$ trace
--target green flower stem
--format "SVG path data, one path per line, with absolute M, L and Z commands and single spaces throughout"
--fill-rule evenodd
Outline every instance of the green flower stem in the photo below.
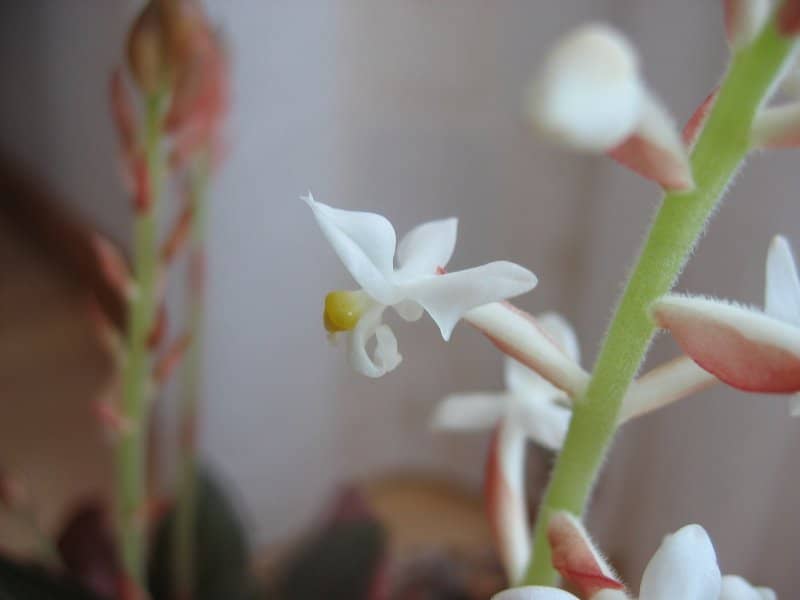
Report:
M 188 329 L 191 333 L 191 343 L 187 351 L 183 368 L 182 394 L 179 419 L 179 428 L 181 435 L 179 450 L 179 477 L 175 526 L 175 581 L 177 598 L 191 598 L 193 594 L 196 505 L 197 485 L 197 455 L 196 438 L 200 393 L 200 375 L 202 371 L 202 339 L 204 304 L 203 289 L 197 289 L 190 273 L 189 293 L 187 299 Z M 206 153 L 201 153 L 194 162 L 189 173 L 189 191 L 192 213 L 191 237 L 190 244 L 191 261 L 202 260 L 205 245 L 207 192 L 209 179 L 209 171 Z
M 122 371 L 122 396 L 121 415 L 126 426 L 120 434 L 116 459 L 116 513 L 120 551 L 125 575 L 141 589 L 145 589 L 145 529 L 147 433 L 148 418 L 152 395 L 151 371 L 152 361 L 147 341 L 154 325 L 158 302 L 158 262 L 157 207 L 163 191 L 166 167 L 162 144 L 163 94 L 153 94 L 146 99 L 143 141 L 150 187 L 150 204 L 138 211 L 135 218 L 133 248 L 133 278 L 134 288 L 128 306 L 127 336 Z
M 576 403 L 567 439 L 555 465 L 549 487 L 542 502 L 537 523 L 532 562 L 524 580 L 526 584 L 553 585 L 556 579 L 546 535 L 548 517 L 556 511 L 567 511 L 582 516 L 595 479 L 617 427 L 617 420 L 622 400 L 643 359 L 653 337 L 655 327 L 648 315 L 648 307 L 659 297 L 669 292 L 732 178 L 750 149 L 750 133 L 753 119 L 790 54 L 793 41 L 781 37 L 770 23 L 751 45 L 736 53 L 705 126 L 694 148 L 691 159 L 696 188 L 690 193 L 667 193 L 653 223 L 634 270 L 628 282 L 600 352 L 586 395 Z

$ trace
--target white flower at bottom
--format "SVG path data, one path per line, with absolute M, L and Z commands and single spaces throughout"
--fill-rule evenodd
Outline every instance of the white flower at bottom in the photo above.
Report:
M 721 577 L 714 548 L 705 530 L 700 525 L 687 525 L 673 534 L 666 536 L 644 571 L 641 582 L 639 600 L 775 600 L 774 592 L 766 588 L 754 588 L 742 578 L 735 576 Z M 507 590 L 494 596 L 493 600 L 629 600 L 624 587 L 594 545 L 580 522 L 569 513 L 556 513 L 548 522 L 548 538 L 552 551 L 553 564 L 563 578 L 582 594 L 578 596 L 553 588 L 533 586 Z
M 396 245 L 396 231 L 385 217 L 372 213 L 336 209 L 318 202 L 310 194 L 304 199 L 311 209 L 324 235 L 361 289 L 353 292 L 334 292 L 325 299 L 324 324 L 330 333 L 349 332 L 349 358 L 354 370 L 371 377 L 378 377 L 394 369 L 401 361 L 394 333 L 381 321 L 385 308 L 392 307 L 406 321 L 415 321 L 427 312 L 439 327 L 443 338 L 447 341 L 459 319 L 472 308 L 525 293 L 535 287 L 537 280 L 532 272 L 511 262 L 499 261 L 465 270 L 444 274 L 444 268 L 452 256 L 456 240 L 457 220 L 453 218 L 425 223 L 414 228 Z M 366 349 L 373 336 L 376 344 L 371 357 Z

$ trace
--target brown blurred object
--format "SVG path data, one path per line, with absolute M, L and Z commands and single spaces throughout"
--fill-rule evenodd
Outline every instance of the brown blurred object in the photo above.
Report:
M 0 337 L 0 397 L 3 401 L 0 422 L 0 468 L 26 484 L 46 530 L 50 533 L 61 518 L 64 506 L 91 492 L 105 494 L 110 480 L 109 453 L 91 407 L 100 397 L 110 380 L 111 363 L 97 338 L 88 311 L 89 299 L 93 294 L 117 322 L 121 322 L 122 308 L 120 300 L 104 281 L 97 268 L 86 227 L 57 207 L 64 206 L 35 180 L 8 161 L 0 158 Z M 34 540 L 7 515 L 0 511 L 0 547 L 21 553 L 32 548 Z

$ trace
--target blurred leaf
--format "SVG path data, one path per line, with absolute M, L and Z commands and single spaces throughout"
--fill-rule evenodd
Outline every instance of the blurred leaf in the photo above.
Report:
M 384 561 L 385 545 L 385 532 L 377 521 L 371 519 L 347 520 L 331 522 L 324 530 L 302 545 L 285 566 L 277 586 L 279 600 L 318 600 L 322 598 L 329 600 L 369 600 L 373 595 L 379 582 Z
M 100 596 L 113 597 L 116 591 L 116 584 L 119 578 L 120 567 L 111 529 L 110 520 L 106 509 L 100 500 L 94 500 L 83 503 L 71 513 L 57 540 L 58 551 L 64 565 L 74 579 Z
M 246 537 L 241 519 L 223 489 L 205 470 L 201 469 L 198 475 L 194 568 L 195 579 L 193 600 L 238 600 L 252 597 L 252 586 Z M 156 534 L 150 564 L 149 584 L 153 600 L 176 600 L 174 592 L 174 555 L 173 551 L 175 512 L 172 508 L 159 524 Z
M 4 557 L 0 557 L 0 600 L 99 600 L 99 597 L 75 584 L 44 570 L 40 567 L 15 563 Z

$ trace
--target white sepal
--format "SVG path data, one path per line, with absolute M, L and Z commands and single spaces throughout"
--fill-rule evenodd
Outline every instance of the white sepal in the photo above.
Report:
M 436 274 L 438 269 L 444 269 L 451 258 L 456 245 L 458 221 L 455 217 L 423 223 L 410 231 L 401 239 L 397 249 L 397 257 L 398 269 L 396 275 L 401 281 L 405 272 L 415 277 L 422 273 Z
M 663 542 L 648 564 L 642 578 L 640 593 L 641 600 L 668 600 L 680 598 L 682 600 L 717 600 L 720 594 L 721 578 L 713 546 L 705 530 L 700 525 L 687 525 L 673 534 L 666 536 Z
M 579 150 L 604 152 L 619 144 L 632 133 L 638 121 L 644 96 L 644 90 L 638 74 L 638 58 L 634 49 L 623 35 L 605 24 L 588 24 L 562 38 L 545 60 L 538 78 L 531 88 L 529 96 L 529 109 L 532 120 L 542 132 L 557 141 Z
M 777 600 L 777 596 L 773 590 L 763 587 L 755 587 L 742 577 L 734 575 L 726 575 L 722 577 L 721 593 L 718 600 Z
M 793 325 L 800 326 L 800 281 L 792 252 L 788 241 L 782 236 L 775 236 L 772 241 L 768 253 L 766 268 L 765 297 L 765 313 L 770 316 Z
M 506 404 L 506 396 L 502 394 L 468 393 L 470 394 L 455 394 L 445 397 L 438 405 L 431 420 L 431 425 L 435 430 L 471 431 L 489 429 L 495 426 L 505 414 Z

